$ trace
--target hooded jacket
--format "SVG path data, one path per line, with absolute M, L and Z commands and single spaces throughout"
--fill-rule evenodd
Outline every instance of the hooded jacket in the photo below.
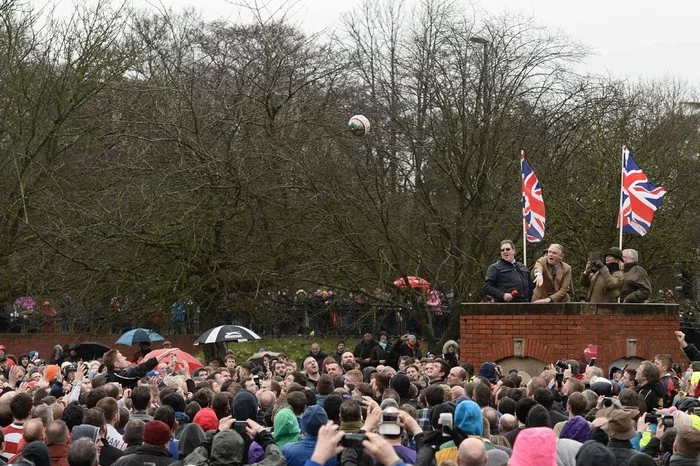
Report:
M 135 449 L 135 453 L 121 457 L 117 461 L 112 464 L 115 466 L 141 466 L 146 465 L 159 466 L 168 465 L 174 462 L 169 451 L 165 446 L 145 444 L 139 446 Z
M 191 424 L 186 425 L 183 429 L 180 436 L 178 450 L 178 456 L 179 460 L 172 465 L 180 466 L 184 466 L 184 459 L 203 443 L 206 438 L 206 436 L 202 428 L 197 424 Z
M 585 442 L 580 448 L 576 457 L 576 466 L 616 466 L 616 460 L 612 453 L 602 444 L 594 440 L 590 440 Z
M 581 416 L 575 416 L 566 422 L 561 430 L 559 437 L 561 439 L 572 439 L 582 443 L 588 440 L 591 430 L 590 424 Z
M 448 363 L 451 368 L 458 366 L 459 362 L 457 356 L 457 351 L 459 350 L 459 346 L 457 342 L 453 340 L 449 340 L 444 343 L 442 350 L 442 358 Z M 449 348 L 455 348 L 455 352 L 449 352 Z
M 548 427 L 531 427 L 523 430 L 518 437 L 520 439 L 514 444 L 509 466 L 556 466 L 556 437 L 553 430 Z
M 277 413 L 274 420 L 274 426 L 273 437 L 279 447 L 282 448 L 286 445 L 298 441 L 300 437 L 300 430 L 298 421 L 292 410 L 288 408 L 284 408 Z

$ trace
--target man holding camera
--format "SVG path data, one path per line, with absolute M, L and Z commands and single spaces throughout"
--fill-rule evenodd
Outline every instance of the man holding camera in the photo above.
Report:
M 609 303 L 616 302 L 620 294 L 623 282 L 623 273 L 624 265 L 622 252 L 619 248 L 613 247 L 604 254 L 605 264 L 599 260 L 589 260 L 583 273 L 580 280 L 581 285 L 588 288 L 588 292 L 587 301 L 593 303 Z

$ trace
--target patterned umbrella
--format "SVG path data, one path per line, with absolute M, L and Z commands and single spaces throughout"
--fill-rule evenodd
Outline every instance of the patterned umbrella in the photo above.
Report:
M 400 289 L 418 289 L 426 291 L 430 289 L 430 283 L 426 280 L 422 278 L 415 276 L 408 276 L 408 285 L 403 277 L 402 277 L 394 281 L 394 285 Z
M 205 331 L 194 343 L 194 345 L 222 342 L 245 342 L 251 340 L 257 340 L 262 339 L 256 333 L 246 327 L 235 325 L 222 325 Z
M 178 361 L 175 369 L 178 370 L 182 369 L 182 365 L 179 361 L 187 361 L 190 371 L 203 367 L 203 364 L 196 358 L 190 354 L 184 351 L 178 349 L 175 353 L 176 359 Z M 166 348 L 162 348 L 151 351 L 143 358 L 144 361 L 151 358 L 156 357 L 169 349 Z M 171 361 L 172 355 L 164 358 L 160 361 L 169 364 Z
M 151 342 L 164 340 L 164 337 L 152 330 L 143 328 L 138 328 L 127 331 L 119 337 L 116 343 L 128 346 L 143 342 Z

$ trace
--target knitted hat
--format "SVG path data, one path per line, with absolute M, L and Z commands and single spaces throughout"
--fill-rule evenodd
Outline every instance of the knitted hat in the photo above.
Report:
M 483 377 L 490 381 L 488 382 L 495 383 L 496 381 L 496 364 L 492 362 L 484 362 L 481 366 L 478 372 L 478 377 Z
M 548 427 L 534 427 L 522 429 L 519 434 L 513 448 L 511 458 L 508 464 L 511 466 L 556 466 L 556 436 L 553 430 Z
M 308 436 L 316 437 L 320 428 L 328 422 L 328 418 L 327 414 L 323 408 L 317 405 L 314 405 L 307 408 L 302 415 L 302 424 L 303 430 Z
M 206 432 L 211 431 L 215 431 L 218 429 L 219 423 L 218 419 L 214 410 L 210 408 L 206 407 L 199 410 L 194 417 L 193 422 L 201 427 Z
M 248 419 L 257 420 L 258 401 L 255 395 L 251 392 L 247 390 L 239 390 L 236 394 L 232 403 L 232 416 L 238 421 L 243 421 Z
M 409 377 L 407 375 L 398 373 L 391 379 L 390 384 L 391 388 L 397 392 L 401 398 L 409 398 L 410 386 L 411 382 Z
M 48 365 L 45 369 L 44 373 L 46 381 L 51 382 L 56 379 L 59 374 L 60 374 L 60 370 L 59 366 L 55 365 Z
M 171 431 L 163 421 L 153 420 L 146 423 L 142 442 L 153 445 L 165 445 L 171 440 Z
M 33 462 L 35 466 L 51 466 L 51 462 L 48 448 L 42 441 L 33 441 L 25 446 L 21 453 L 22 457 Z

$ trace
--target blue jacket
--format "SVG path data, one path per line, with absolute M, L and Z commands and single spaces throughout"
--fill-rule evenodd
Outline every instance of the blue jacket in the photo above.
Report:
M 305 466 L 306 462 L 311 463 L 315 466 L 317 465 L 310 461 L 314 451 L 317 442 L 317 438 L 308 436 L 304 436 L 300 441 L 285 445 L 282 452 L 287 462 L 287 466 Z M 324 466 L 337 466 L 337 460 L 335 455 L 330 460 L 326 462 Z

